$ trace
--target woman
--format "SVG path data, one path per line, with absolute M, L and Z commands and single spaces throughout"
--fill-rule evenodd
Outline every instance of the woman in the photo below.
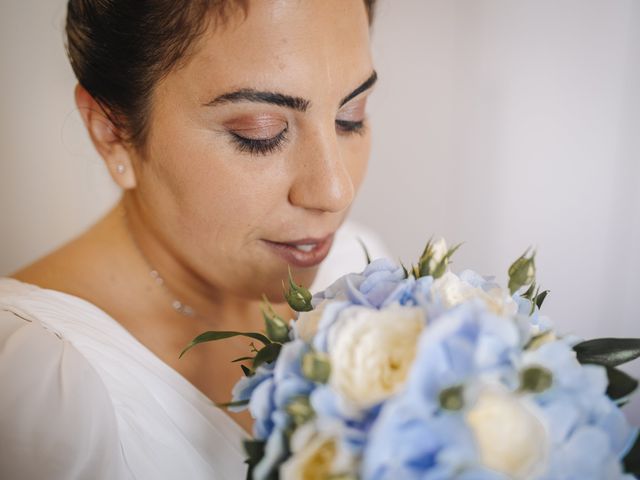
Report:
M 373 0 L 279 1 L 233 1 L 149 2 L 69 0 L 66 29 L 69 57 L 79 82 L 74 97 L 92 142 L 123 192 L 120 202 L 87 232 L 46 257 L 0 281 L 0 478 L 244 478 L 245 468 L 241 442 L 251 429 L 248 414 L 231 416 L 211 403 L 227 401 L 241 370 L 229 360 L 248 354 L 246 339 L 201 345 L 179 360 L 178 353 L 196 335 L 207 330 L 263 330 L 259 307 L 261 295 L 266 294 L 285 319 L 293 314 L 282 301 L 281 283 L 290 267 L 297 283 L 319 287 L 318 266 L 330 254 L 319 274 L 330 278 L 363 265 L 355 238 L 364 232 L 343 222 L 365 173 L 370 143 L 364 105 L 376 79 L 368 45 Z M 363 233 L 374 254 L 379 247 Z

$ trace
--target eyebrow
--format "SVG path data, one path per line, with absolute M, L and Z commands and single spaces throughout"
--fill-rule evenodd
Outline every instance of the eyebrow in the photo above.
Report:
M 267 103 L 285 107 L 305 113 L 311 104 L 310 100 L 299 97 L 292 96 L 277 92 L 267 91 L 261 91 L 249 88 L 245 88 L 228 93 L 223 94 L 204 104 L 204 106 L 214 106 L 227 103 L 234 103 L 246 101 L 260 103 Z M 371 88 L 377 80 L 377 72 L 373 71 L 369 78 L 349 94 L 340 101 L 339 107 L 341 107 L 349 101 L 361 93 Z
M 339 105 L 341 107 L 353 98 L 365 91 L 369 89 L 376 83 L 377 79 L 377 72 L 374 70 L 367 80 L 366 80 L 352 92 L 342 99 Z

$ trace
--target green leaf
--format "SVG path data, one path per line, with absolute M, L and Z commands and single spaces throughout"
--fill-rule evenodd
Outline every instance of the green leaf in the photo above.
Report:
M 420 272 L 417 266 L 416 266 L 412 264 L 411 268 L 411 272 L 415 279 L 421 278 L 420 277 Z
M 624 468 L 626 473 L 628 473 L 636 475 L 640 475 L 640 431 L 637 435 L 634 443 L 623 459 Z
M 278 456 L 272 459 L 273 461 L 268 463 L 273 469 L 265 473 L 264 480 L 279 480 L 278 470 L 280 465 L 287 457 L 290 454 L 284 433 L 280 432 L 276 429 L 272 434 L 274 438 L 269 437 L 269 443 L 279 441 L 280 445 L 275 446 L 274 451 L 279 452 Z M 244 447 L 249 457 L 245 462 L 249 465 L 247 480 L 253 480 L 253 470 L 256 464 L 264 457 L 266 442 L 257 440 L 244 440 Z
M 258 351 L 254 359 L 253 364 L 254 371 L 260 365 L 264 363 L 271 363 L 276 360 L 278 356 L 281 349 L 282 345 L 278 343 L 270 343 Z
M 636 358 L 640 357 L 640 339 L 628 338 L 600 338 L 581 342 L 573 347 L 577 354 L 577 358 L 580 363 L 591 363 L 610 367 L 614 367 L 628 362 Z
M 425 247 L 420 257 L 421 259 L 427 257 L 429 253 L 432 249 L 432 243 L 433 237 L 431 237 L 427 242 Z
M 448 250 L 446 255 L 445 256 L 448 262 L 449 262 L 454 253 L 465 243 L 463 242 L 461 242 Z
M 225 331 L 209 331 L 199 335 L 193 340 L 189 344 L 180 354 L 179 359 L 189 350 L 196 345 L 201 343 L 229 338 L 236 336 L 243 336 L 255 339 L 260 341 L 266 345 L 270 344 L 272 342 L 264 335 L 259 333 L 249 332 Z
M 427 243 L 418 262 L 418 266 L 413 268 L 413 272 L 416 279 L 426 276 L 431 276 L 435 279 L 439 278 L 445 273 L 451 257 L 459 248 L 463 244 L 461 243 L 447 250 L 447 252 L 438 261 L 435 257 L 437 252 L 433 249 L 436 244 L 432 243 L 432 237 Z
M 240 357 L 233 360 L 230 362 L 234 363 L 247 360 L 253 360 L 254 357 L 246 356 L 244 357 Z
M 529 314 L 530 316 L 534 314 L 536 305 L 535 301 L 531 301 L 531 306 Z M 539 293 L 539 287 L 536 287 L 535 293 L 533 295 L 534 300 L 538 295 Z M 531 285 L 533 285 L 536 283 L 534 282 L 535 283 Z
M 368 266 L 371 262 L 371 258 L 368 250 L 363 240 L 359 237 L 357 237 L 357 239 L 364 251 L 365 256 L 367 264 Z
M 244 449 L 250 459 L 260 460 L 264 454 L 264 448 L 267 441 L 261 440 L 250 439 L 252 440 L 244 440 L 243 443 Z
M 246 480 L 252 480 L 253 476 L 253 469 L 258 462 L 263 458 L 266 441 L 262 440 L 255 440 L 244 440 L 243 443 L 244 449 L 248 457 L 245 462 L 249 465 L 249 467 Z
M 529 257 L 530 248 L 528 248 L 523 255 L 522 255 L 510 266 L 508 271 L 509 279 L 508 287 L 512 295 L 521 287 L 532 284 L 535 280 L 535 275 L 536 271 L 535 266 L 535 250 Z
M 404 278 L 407 279 L 409 276 L 409 272 L 405 265 L 401 262 L 403 261 L 399 261 L 400 264 L 403 270 L 404 274 Z
M 532 301 L 535 296 L 536 284 L 534 281 L 527 290 L 527 291 L 522 294 L 521 297 L 525 298 L 531 301 Z
M 417 278 L 430 275 L 429 263 L 433 255 L 433 247 L 432 243 L 433 237 L 431 237 L 427 242 L 423 251 L 418 261 L 417 269 L 415 266 L 414 269 L 414 273 Z
M 291 270 L 289 267 L 289 290 L 287 291 L 283 284 L 284 295 L 287 302 L 291 307 L 291 308 L 297 312 L 304 312 L 313 310 L 313 307 L 311 303 L 312 295 L 306 288 L 296 284 L 292 277 Z
M 265 295 L 263 295 L 263 305 L 260 307 L 265 321 L 265 327 L 267 335 L 272 342 L 285 343 L 289 340 L 289 328 L 284 320 L 276 313 Z
M 214 404 L 218 407 L 223 408 L 230 407 L 243 406 L 248 405 L 249 401 L 250 400 L 240 400 L 240 401 L 221 403 Z
M 609 384 L 606 393 L 612 400 L 616 400 L 629 396 L 638 386 L 638 381 L 633 378 L 621 370 L 611 367 L 606 367 Z
M 543 303 L 546 298 L 546 297 L 550 291 L 546 290 L 536 295 L 534 299 L 535 304 L 537 305 L 538 309 L 541 309 Z

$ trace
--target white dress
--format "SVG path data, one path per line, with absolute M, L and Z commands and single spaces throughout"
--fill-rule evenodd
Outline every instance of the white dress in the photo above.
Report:
M 11 278 L 0 277 L 0 480 L 125 479 L 245 479 L 247 470 L 241 441 L 248 437 L 244 430 L 194 386 L 145 347 L 115 320 L 96 306 L 76 296 L 24 283 Z M 363 238 L 374 258 L 385 255 L 384 247 L 371 232 L 351 222 L 346 222 L 338 232 L 331 252 L 321 267 L 311 291 L 322 289 L 338 276 L 365 267 L 364 256 L 356 237 Z

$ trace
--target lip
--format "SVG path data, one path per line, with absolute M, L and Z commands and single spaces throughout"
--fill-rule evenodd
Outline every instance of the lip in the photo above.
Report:
M 307 238 L 284 242 L 276 242 L 268 240 L 263 240 L 273 253 L 279 256 L 292 266 L 301 267 L 312 267 L 317 265 L 323 261 L 327 256 L 331 248 L 334 238 L 334 233 L 322 238 Z M 307 252 L 297 249 L 294 245 L 309 245 L 310 243 L 315 245 L 311 251 Z

